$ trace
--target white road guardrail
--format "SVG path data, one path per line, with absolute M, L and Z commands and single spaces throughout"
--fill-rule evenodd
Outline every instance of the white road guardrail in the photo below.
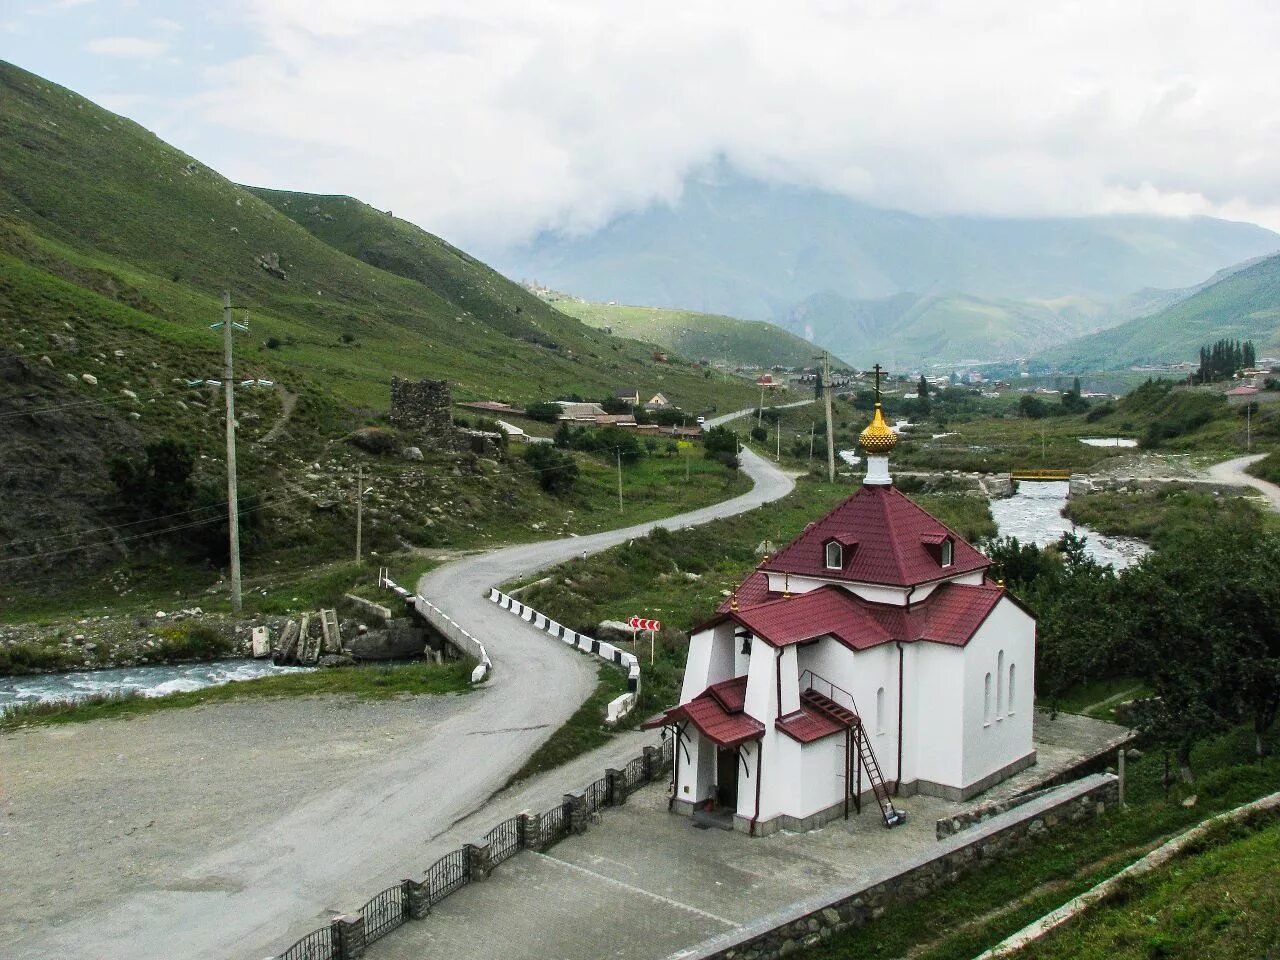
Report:
M 478 662 L 472 673 L 471 683 L 478 683 L 485 679 L 492 670 L 492 663 L 484 645 L 441 610 L 421 595 L 411 593 L 391 580 L 385 570 L 379 572 L 379 586 L 390 589 L 416 610 L 421 616 L 460 650 Z
M 575 648 L 609 662 L 624 666 L 628 672 L 628 692 L 616 698 L 607 705 L 606 723 L 614 725 L 632 710 L 638 701 L 640 690 L 640 668 L 638 659 L 632 654 L 622 650 L 614 645 L 572 630 L 495 588 L 490 589 L 489 596 L 490 600 L 539 629 Z

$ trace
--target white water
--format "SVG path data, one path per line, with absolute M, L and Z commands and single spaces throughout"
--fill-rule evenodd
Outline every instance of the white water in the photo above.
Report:
M 1110 437 L 1112 438 L 1080 438 L 1080 442 L 1087 445 L 1098 447 L 1111 447 L 1130 448 L 1137 447 L 1138 443 L 1137 439 Z
M 1016 495 L 1005 499 L 994 499 L 989 503 L 1000 537 L 1016 537 L 1020 543 L 1034 543 L 1042 547 L 1056 543 L 1064 532 L 1072 532 L 1086 538 L 1086 552 L 1099 562 L 1123 569 L 1147 554 L 1150 548 L 1143 542 L 1129 538 L 1104 536 L 1086 527 L 1075 525 L 1061 514 L 1070 488 L 1068 482 L 1033 482 L 1021 481 Z
M 193 690 L 299 670 L 295 667 L 277 667 L 269 660 L 235 659 L 183 665 L 157 665 L 0 678 L 0 712 L 15 704 L 83 699 L 92 695 L 131 692 L 150 697 Z

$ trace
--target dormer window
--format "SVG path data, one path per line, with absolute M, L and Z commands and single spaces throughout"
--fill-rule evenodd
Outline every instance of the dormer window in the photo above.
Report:
M 954 552 L 952 540 L 948 538 L 943 541 L 940 547 L 940 565 L 945 568 L 952 565 Z
M 829 540 L 825 546 L 825 565 L 828 570 L 838 570 L 843 569 L 843 552 L 841 544 L 835 540 Z
M 932 558 L 940 567 L 945 568 L 952 566 L 954 561 L 954 539 L 944 531 L 927 532 L 920 537 L 922 545 Z

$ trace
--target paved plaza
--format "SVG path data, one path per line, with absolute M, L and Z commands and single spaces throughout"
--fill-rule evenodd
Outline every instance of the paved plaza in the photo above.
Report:
M 632 795 L 623 807 L 605 809 L 584 834 L 565 839 L 544 854 L 522 852 L 499 866 L 485 882 L 469 885 L 436 907 L 430 917 L 406 925 L 369 948 L 369 960 L 420 960 L 446 956 L 460 960 L 594 960 L 611 957 L 633 960 L 660 960 L 833 885 L 859 882 L 935 844 L 935 821 L 1019 792 L 1108 747 L 1126 732 L 1113 725 L 1064 714 L 1052 721 L 1038 713 L 1036 727 L 1038 764 L 965 804 L 916 795 L 900 802 L 910 815 L 906 826 L 886 830 L 873 803 L 864 804 L 863 813 L 804 834 L 782 833 L 758 840 L 735 832 L 697 827 L 689 818 L 668 814 L 665 784 L 653 784 Z

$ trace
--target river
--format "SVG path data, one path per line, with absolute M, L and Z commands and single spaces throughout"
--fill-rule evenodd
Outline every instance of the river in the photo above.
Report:
M 1086 552 L 1099 562 L 1123 569 L 1146 555 L 1150 549 L 1144 542 L 1129 538 L 1104 536 L 1086 527 L 1075 525 L 1060 513 L 1066 503 L 1069 487 L 1068 482 L 1033 482 L 1021 481 L 1014 497 L 991 500 L 990 509 L 1001 537 L 1015 537 L 1022 543 L 1033 543 L 1043 546 L 1055 543 L 1064 532 L 1073 532 L 1086 538 Z
M 17 677 L 0 677 L 0 712 L 15 704 L 34 702 L 76 700 L 99 694 L 118 694 L 134 692 L 144 696 L 159 696 L 299 670 L 295 667 L 277 667 L 269 660 L 232 659 L 200 663 L 172 665 L 151 665 L 90 671 L 29 675 Z

